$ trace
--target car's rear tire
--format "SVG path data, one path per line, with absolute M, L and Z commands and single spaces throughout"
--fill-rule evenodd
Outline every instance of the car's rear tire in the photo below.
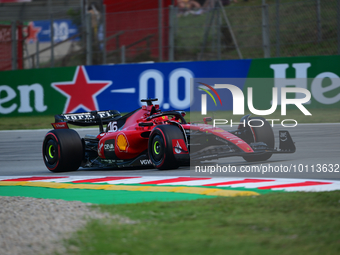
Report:
M 56 130 L 52 130 L 47 133 L 43 142 L 43 146 L 42 150 L 44 162 L 46 166 L 50 171 L 55 172 L 60 172 L 73 171 L 77 170 L 80 166 L 83 159 L 84 153 L 83 145 L 82 141 L 77 132 L 71 129 L 60 129 Z
M 159 125 L 154 128 L 149 137 L 148 151 L 149 157 L 153 165 L 159 170 L 176 169 L 179 167 L 179 164 L 174 156 L 172 144 L 172 139 L 184 139 L 183 134 L 180 129 L 176 126 L 168 125 Z
M 265 119 L 261 117 L 254 117 L 248 119 L 251 120 L 250 124 L 256 127 L 249 127 L 251 128 L 255 138 L 253 142 L 262 142 L 266 144 L 269 148 L 274 148 L 275 144 L 275 140 L 274 135 L 272 128 L 266 119 Z M 243 158 L 248 162 L 264 161 L 269 159 L 272 155 L 272 153 L 263 153 L 265 154 L 250 156 L 244 156 Z M 263 122 L 263 126 L 259 127 L 255 126 L 260 126 L 262 123 L 260 120 L 264 121 Z

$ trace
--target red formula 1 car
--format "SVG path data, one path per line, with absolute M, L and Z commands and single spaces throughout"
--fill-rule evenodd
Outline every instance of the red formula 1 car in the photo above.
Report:
M 153 166 L 159 169 L 175 169 L 183 165 L 188 165 L 192 162 L 216 159 L 233 156 L 241 156 L 247 161 L 261 161 L 269 159 L 273 153 L 295 153 L 295 146 L 288 131 L 279 131 L 279 138 L 280 142 L 279 149 L 274 148 L 275 139 L 271 126 L 266 120 L 260 117 L 252 118 L 245 116 L 240 121 L 246 125 L 239 125 L 238 130 L 228 131 L 206 124 L 188 124 L 184 118 L 186 112 L 180 111 L 170 111 L 162 112 L 157 105 L 152 104 L 158 99 L 146 99 L 141 101 L 148 104 L 123 116 L 117 110 L 55 115 L 55 121 L 52 125 L 54 129 L 48 132 L 44 138 L 42 151 L 45 164 L 51 172 L 75 171 L 80 167 L 130 167 Z M 87 135 L 82 139 L 74 129 L 69 129 L 68 124 L 83 126 L 99 125 L 99 132 L 97 136 Z M 252 125 L 248 125 L 250 118 Z

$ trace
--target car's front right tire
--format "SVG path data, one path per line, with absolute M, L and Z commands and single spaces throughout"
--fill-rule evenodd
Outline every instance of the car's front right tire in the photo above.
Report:
M 148 152 L 149 157 L 152 163 L 156 168 L 161 170 L 172 169 L 176 169 L 179 167 L 179 163 L 176 159 L 174 155 L 172 143 L 172 139 L 184 139 L 183 135 L 181 131 L 177 126 L 169 125 L 159 125 L 154 128 L 151 133 L 149 137 Z

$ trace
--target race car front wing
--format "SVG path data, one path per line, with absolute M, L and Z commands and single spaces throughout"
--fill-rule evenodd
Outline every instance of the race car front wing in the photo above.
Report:
M 296 149 L 295 145 L 288 131 L 279 131 L 279 149 L 275 148 L 269 148 L 265 143 L 261 142 L 249 143 L 250 147 L 252 148 L 254 152 L 249 153 L 242 151 L 235 146 L 229 144 L 209 146 L 198 151 L 192 152 L 190 154 L 190 160 L 195 161 L 199 161 L 216 159 L 224 157 L 241 156 L 253 156 L 260 155 L 266 153 L 271 153 L 275 154 L 284 153 L 295 153 Z

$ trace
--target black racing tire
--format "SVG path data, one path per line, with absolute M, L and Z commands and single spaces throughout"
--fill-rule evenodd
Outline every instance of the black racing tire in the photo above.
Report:
M 160 170 L 176 169 L 180 166 L 174 155 L 172 145 L 172 139 L 184 139 L 183 133 L 181 131 L 177 126 L 169 125 L 159 125 L 154 128 L 151 133 L 149 137 L 148 148 L 148 154 L 151 161 L 154 166 L 155 167 Z
M 266 144 L 269 148 L 274 148 L 275 144 L 275 139 L 272 127 L 270 125 L 266 119 L 261 117 L 254 117 L 248 119 L 250 120 L 254 119 L 249 123 L 253 126 L 259 126 L 262 124 L 261 121 L 254 120 L 256 119 L 262 120 L 264 124 L 263 126 L 259 127 L 250 127 L 250 128 L 253 133 L 255 137 L 255 141 L 253 142 L 262 142 Z M 250 156 L 244 156 L 243 158 L 248 162 L 264 161 L 269 159 L 272 155 L 272 153 L 263 153 L 265 154 Z
M 42 150 L 44 162 L 47 168 L 52 172 L 62 172 L 73 171 L 77 170 L 80 166 L 84 156 L 83 144 L 81 139 L 76 131 L 71 129 L 60 129 L 56 130 L 52 130 L 47 133 L 43 142 L 43 146 Z

